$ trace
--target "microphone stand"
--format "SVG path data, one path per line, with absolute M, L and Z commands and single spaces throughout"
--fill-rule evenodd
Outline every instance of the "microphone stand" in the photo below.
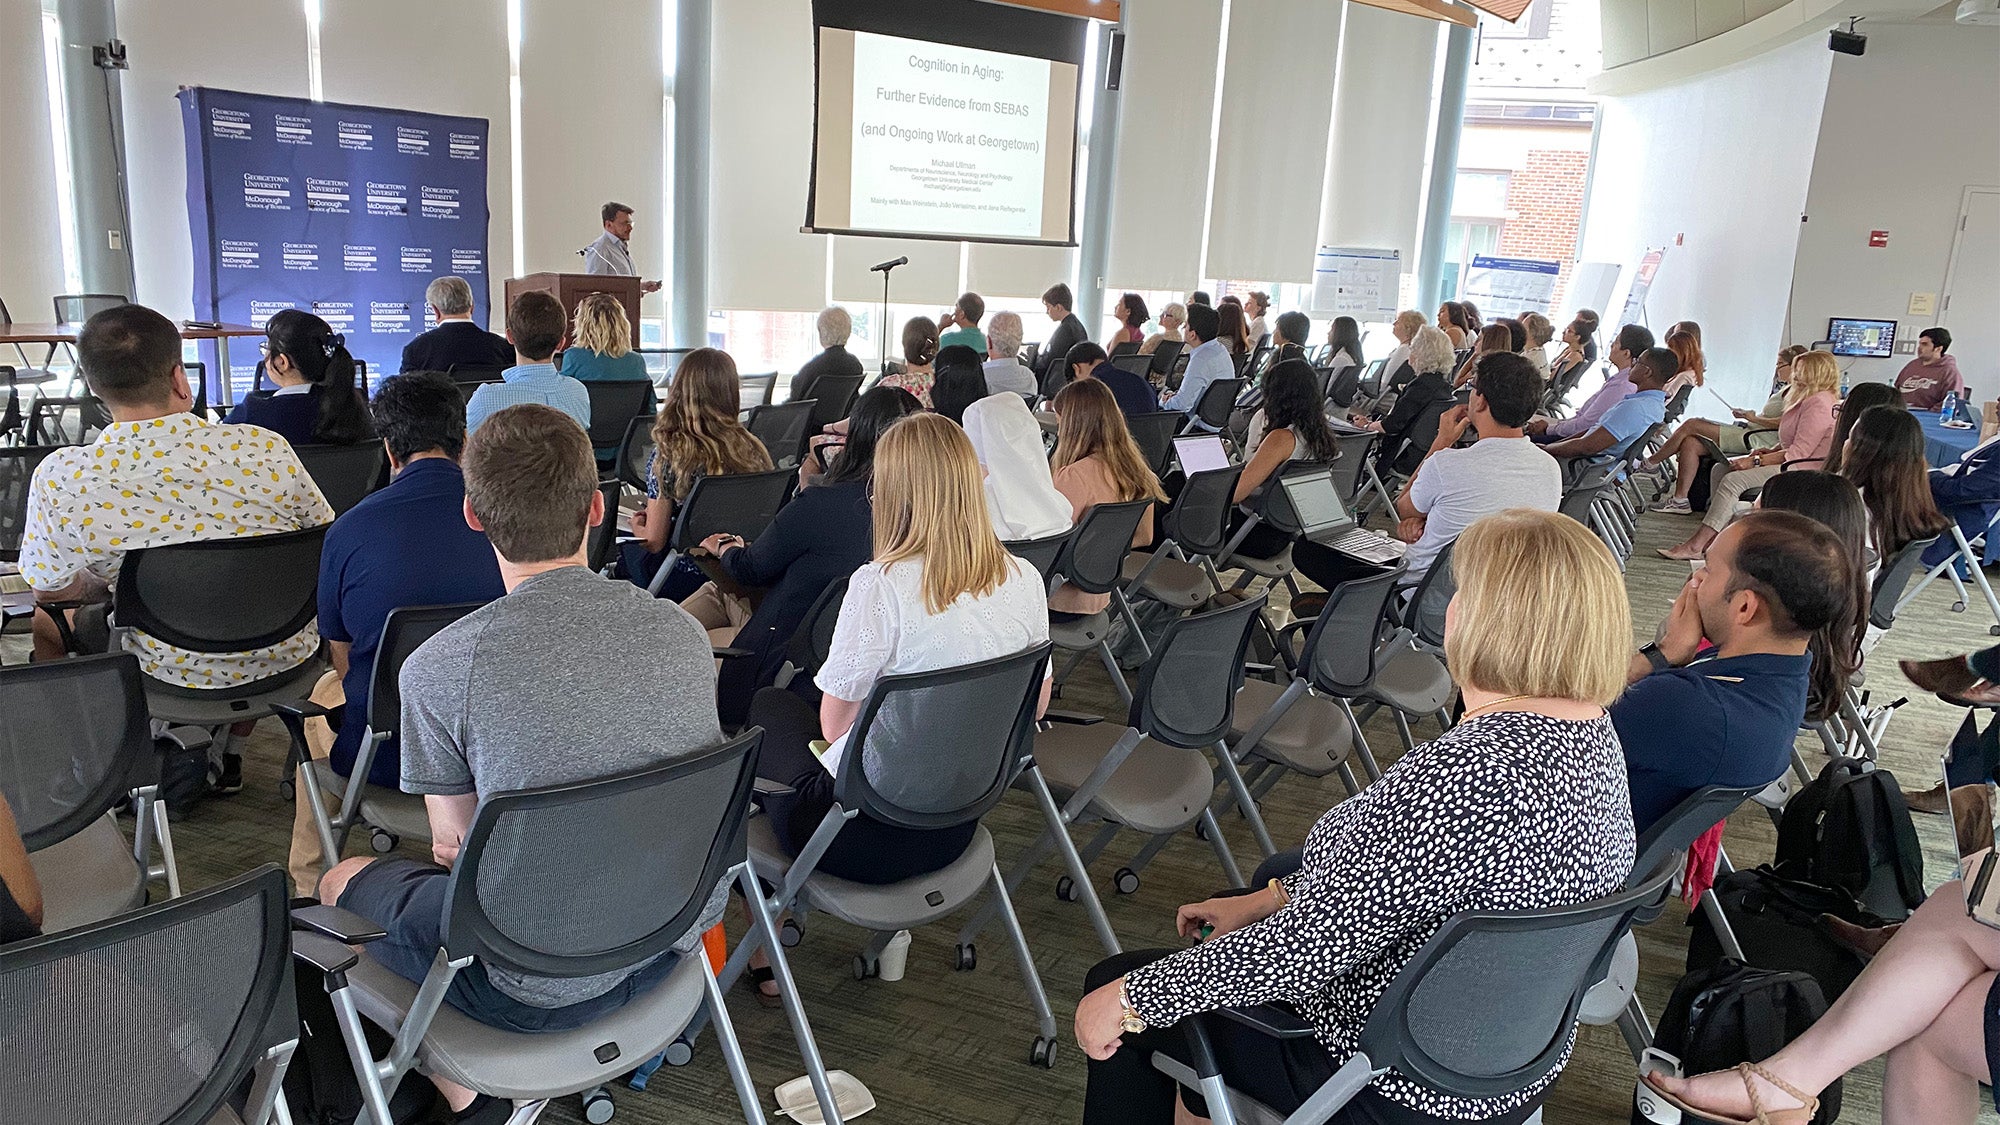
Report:
M 890 276 L 899 263 L 887 263 L 881 271 L 883 276 L 883 295 L 881 309 L 881 317 L 878 333 L 880 341 L 880 360 L 878 378 L 887 374 L 887 344 L 889 332 L 889 298 Z

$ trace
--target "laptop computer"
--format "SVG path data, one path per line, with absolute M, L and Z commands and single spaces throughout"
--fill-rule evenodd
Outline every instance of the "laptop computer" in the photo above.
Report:
M 1996 856 L 1996 849 L 1990 846 L 1960 854 L 1960 871 L 1968 915 L 1976 921 L 1991 928 L 2000 929 L 2000 856 Z M 1992 819 L 2000 802 L 1995 800 L 1991 784 L 1983 786 L 1987 791 L 1984 808 L 1967 808 L 1973 786 L 1952 787 L 1947 768 L 1945 786 L 1954 827 L 1961 841 L 1968 835 L 1961 827 L 1964 817 L 1983 816 Z M 1992 840 L 1994 826 L 1989 824 L 1988 831 L 1980 835 Z
M 1184 474 L 1191 476 L 1195 473 L 1230 468 L 1231 464 L 1226 448 L 1220 436 L 1212 434 L 1196 434 L 1174 437 L 1173 444 L 1176 458 Z
M 1300 528 L 1299 536 L 1350 558 L 1375 566 L 1391 566 L 1400 560 L 1407 550 L 1407 545 L 1379 532 L 1361 527 L 1347 509 L 1327 467 L 1301 472 L 1293 472 L 1279 478 L 1278 484 Z

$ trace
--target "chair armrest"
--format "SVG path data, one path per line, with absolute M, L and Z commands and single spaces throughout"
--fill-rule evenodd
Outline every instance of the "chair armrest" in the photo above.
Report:
M 155 739 L 164 739 L 172 743 L 179 749 L 185 752 L 205 749 L 212 744 L 212 739 L 208 732 L 197 728 L 181 726 L 165 728 Z
M 354 967 L 359 961 L 359 954 L 348 946 L 317 933 L 309 932 L 297 932 L 292 935 L 293 944 L 292 949 L 294 958 L 328 975 L 344 972 Z
M 329 708 L 302 699 L 295 701 L 271 703 L 270 708 L 275 714 L 300 720 L 310 717 L 328 717 L 331 713 Z
M 1061 723 L 1073 725 L 1093 725 L 1104 721 L 1102 716 L 1082 712 L 1054 709 L 1050 709 L 1044 713 L 1043 719 L 1051 723 Z
M 1270 1003 L 1245 1007 L 1227 1007 L 1215 1010 L 1213 1014 L 1277 1039 L 1296 1039 L 1316 1035 L 1315 1028 L 1295 1013 Z
M 713 647 L 712 656 L 717 659 L 731 659 L 756 655 L 753 650 L 735 647 Z
M 765 809 L 769 798 L 788 797 L 796 794 L 796 790 L 791 786 L 784 783 L 761 777 L 753 778 L 752 802 L 760 810 Z
M 294 908 L 290 913 L 293 930 L 316 934 L 346 945 L 363 944 L 386 937 L 386 931 L 374 923 L 352 912 L 330 905 L 323 904 Z

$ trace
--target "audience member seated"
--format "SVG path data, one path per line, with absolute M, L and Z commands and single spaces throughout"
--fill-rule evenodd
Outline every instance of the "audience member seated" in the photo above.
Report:
M 987 339 L 978 326 L 985 310 L 983 299 L 976 293 L 968 292 L 961 295 L 954 307 L 943 312 L 938 321 L 940 332 L 939 349 L 954 346 L 964 346 L 983 356 L 987 351 Z
M 1865 381 L 1851 388 L 1841 402 L 1838 412 L 1828 455 L 1820 467 L 1827 471 L 1837 473 L 1842 471 L 1849 438 L 1858 419 L 1869 410 L 1879 406 L 1904 409 L 1899 394 L 1892 385 Z
M 492 601 L 505 593 L 490 542 L 462 519 L 466 485 L 458 461 L 465 445 L 464 402 L 456 386 L 442 373 L 425 372 L 392 377 L 380 387 L 371 409 L 386 449 L 393 480 L 340 517 L 327 534 L 319 574 L 318 621 L 333 667 L 314 692 L 312 701 L 328 708 L 344 705 L 327 755 L 336 774 L 350 776 L 367 729 L 371 679 L 383 625 L 396 608 Z M 304 786 L 295 789 L 296 812 L 289 867 L 300 894 L 313 894 L 322 867 L 321 846 Z M 394 790 L 401 775 L 399 741 L 391 737 L 376 750 L 368 781 Z M 317 719 L 307 727 L 319 736 Z
M 1810 681 L 1818 697 L 1838 699 L 1855 667 L 1853 651 L 1831 664 L 1816 663 L 1808 653 L 1811 638 L 1820 629 L 1851 636 L 1865 600 L 1855 590 L 1857 571 L 1845 546 L 1829 528 L 1793 511 L 1758 511 L 1737 520 L 1721 534 L 1675 600 L 1659 638 L 1631 659 L 1626 692 L 1610 708 L 1628 766 L 1634 821 L 1641 834 L 1693 793 L 1706 786 L 1752 787 L 1775 781 L 1789 769 L 1798 728 L 1806 716 Z
M 1485 326 L 1477 334 L 1471 353 L 1459 367 L 1453 378 L 1453 388 L 1462 388 L 1473 379 L 1479 361 L 1487 355 L 1500 354 L 1513 354 L 1511 343 L 1511 334 L 1505 322 L 1496 321 Z
M 1126 416 L 1158 412 L 1159 404 L 1151 385 L 1144 376 L 1114 365 L 1109 361 L 1103 348 L 1088 340 L 1072 347 L 1066 359 L 1071 380 L 1090 379 L 1096 380 L 1110 390 L 1121 413 Z
M 1779 443 L 1719 466 L 1712 472 L 1709 505 L 1702 524 L 1686 542 L 1657 551 L 1664 558 L 1689 561 L 1699 558 L 1735 513 L 1735 505 L 1745 491 L 1758 487 L 1782 471 L 1788 461 L 1820 466 L 1827 457 L 1834 434 L 1839 370 L 1830 352 L 1809 352 L 1796 361 L 1787 393 L 1787 405 L 1779 424 Z M 1655 511 L 1684 512 L 1690 509 L 1684 490 L 1690 488 L 1698 453 L 1684 447 L 1681 456 L 1682 478 L 1677 483 L 1675 497 L 1656 506 Z
M 1377 468 L 1382 474 L 1412 472 L 1431 447 L 1437 435 L 1440 410 L 1454 397 L 1449 379 L 1455 355 L 1444 331 L 1425 325 L 1415 332 L 1407 365 L 1418 373 L 1402 387 L 1389 411 L 1378 420 L 1356 414 L 1350 421 L 1362 428 L 1375 430 L 1383 435 L 1377 451 Z
M 1090 338 L 1087 328 L 1073 312 L 1074 300 L 1071 290 L 1065 283 L 1058 283 L 1046 289 L 1041 298 L 1047 317 L 1056 325 L 1041 352 L 1041 367 L 1045 371 L 1052 365 L 1062 362 L 1071 347 Z
M 989 395 L 982 365 L 982 355 L 965 346 L 954 345 L 940 348 L 936 362 L 936 375 L 932 388 L 931 397 L 933 410 L 954 422 L 962 422 L 965 410 L 973 403 Z
M 1146 499 L 1163 502 L 1166 493 L 1127 428 L 1125 418 L 1107 385 L 1097 378 L 1079 378 L 1056 395 L 1052 405 L 1059 419 L 1057 446 L 1052 463 L 1054 488 L 1070 503 L 1072 523 L 1080 524 L 1088 510 L 1099 504 Z M 1109 594 L 1090 594 L 1063 584 L 1048 597 L 1051 616 L 1085 617 L 1107 608 Z M 1150 545 L 1154 537 L 1153 513 L 1149 508 L 1134 534 L 1132 546 Z M 1080 343 L 1075 351 L 1092 345 Z
M 1232 500 L 1240 505 L 1263 493 L 1292 461 L 1331 464 L 1339 454 L 1338 442 L 1324 413 L 1316 373 L 1304 360 L 1291 360 L 1277 365 L 1264 378 L 1265 402 L 1252 426 L 1259 439 L 1244 462 Z M 1259 559 L 1275 557 L 1291 542 L 1291 537 L 1266 523 L 1258 523 L 1237 547 L 1235 554 Z M 1231 535 L 1248 518 L 1239 510 L 1231 514 Z M 1178 492 L 1178 475 L 1173 491 Z
M 677 509 L 702 476 L 770 471 L 774 466 L 766 447 L 739 422 L 741 384 L 734 360 L 720 349 L 702 348 L 690 352 L 678 366 L 652 430 L 655 452 L 647 472 L 647 503 L 630 519 L 634 540 L 621 546 L 623 573 L 637 585 L 648 586 L 669 545 Z M 660 594 L 677 602 L 701 586 L 707 577 L 693 558 L 683 555 Z
M 1111 957 L 1092 969 L 1074 1022 L 1078 1042 L 1090 1060 L 1084 1122 L 1171 1121 L 1176 1084 L 1150 1064 L 1154 1051 L 1187 1059 L 1181 1020 L 1226 1006 L 1281 1003 L 1315 1026 L 1316 1038 L 1281 1045 L 1226 1020 L 1210 1024 L 1225 1081 L 1285 1114 L 1296 1109 L 1350 1054 L 1381 993 L 1444 920 L 1459 911 L 1537 909 L 1585 902 L 1620 889 L 1635 859 L 1635 837 L 1618 739 L 1603 708 L 1621 692 L 1631 623 L 1623 583 L 1607 548 L 1577 522 L 1551 513 L 1506 512 L 1468 528 L 1454 557 L 1459 589 L 1445 631 L 1450 664 L 1464 691 L 1465 716 L 1451 731 L 1403 756 L 1378 782 L 1327 811 L 1307 836 L 1301 869 L 1264 886 L 1180 907 L 1175 924 L 1194 948 L 1132 951 Z M 1535 1111 L 1560 1068 L 1516 1094 L 1481 1100 L 1445 1094 L 1397 1071 L 1385 1072 L 1337 1118 L 1357 1122 L 1524 1121 Z M 1181 1109 L 1199 1119 L 1206 1107 L 1187 1103 Z
M 126 551 L 195 541 L 268 535 L 330 524 L 335 515 L 285 439 L 256 427 L 213 423 L 188 413 L 195 399 L 181 364 L 182 342 L 177 325 L 151 309 L 134 304 L 100 311 L 87 321 L 77 339 L 78 360 L 90 391 L 104 402 L 113 420 L 91 445 L 58 448 L 37 467 L 30 487 L 19 557 L 20 572 L 41 603 L 89 602 L 73 614 L 79 643 L 93 652 L 109 644 L 103 615 Z M 277 644 L 244 653 L 204 653 L 180 649 L 134 629 L 127 643 L 147 676 L 178 688 L 217 689 L 270 680 L 272 688 L 315 655 L 321 640 L 311 623 Z M 44 613 L 34 619 L 36 660 L 56 659 L 65 654 L 61 634 Z
M 1310 316 L 1295 310 L 1278 315 L 1270 342 L 1272 348 L 1269 366 L 1289 359 L 1308 360 L 1307 352 L 1312 326 Z M 1359 330 L 1356 325 L 1349 340 L 1337 318 L 1328 335 L 1335 352 L 1332 362 L 1334 367 L 1357 366 L 1361 361 L 1356 357 L 1351 363 L 1342 357 L 1342 352 L 1358 357 L 1360 353 Z
M 872 503 L 874 559 L 855 570 L 841 606 L 828 659 L 815 677 L 822 694 L 817 712 L 796 694 L 771 687 L 756 693 L 748 721 L 766 730 L 757 772 L 797 790 L 790 807 L 773 810 L 773 825 L 785 850 L 796 856 L 833 803 L 832 784 L 858 712 L 881 676 L 950 668 L 1014 654 L 1047 641 L 1048 623 L 1044 585 L 1034 566 L 1007 553 L 982 519 L 979 463 L 963 431 L 936 416 L 918 414 L 894 423 L 877 443 Z M 976 825 L 927 832 L 891 826 L 861 815 L 846 824 L 818 866 L 826 874 L 868 884 L 889 884 L 940 869 L 963 854 Z M 810 743 L 822 738 L 832 743 L 816 755 Z
M 1868 627 L 1867 612 L 1871 573 L 1867 510 L 1857 489 L 1842 477 L 1819 470 L 1800 470 L 1779 475 L 1764 486 L 1755 505 L 1758 510 L 1797 513 L 1829 529 L 1840 542 L 1854 574 L 1850 584 L 1856 600 L 1855 611 L 1814 632 L 1807 649 L 1813 660 L 1813 674 L 1809 682 L 1805 718 L 1808 723 L 1823 720 L 1839 710 L 1846 681 L 1824 674 L 1832 667 L 1858 668 Z
M 1737 423 L 1721 423 L 1705 418 L 1684 419 L 1656 451 L 1644 459 L 1640 468 L 1650 470 L 1677 458 L 1684 448 L 1701 449 L 1698 439 L 1714 442 L 1725 455 L 1741 456 L 1756 448 L 1766 448 L 1777 443 L 1777 421 L 1782 415 L 1785 403 L 1785 382 L 1796 359 L 1811 349 L 1793 344 L 1779 352 L 1774 391 L 1767 403 L 1757 412 L 1731 408 Z M 1698 466 L 1699 451 L 1693 463 Z
M 1562 332 L 1563 348 L 1549 361 L 1548 378 L 1551 386 L 1573 381 L 1573 377 L 1580 378 L 1579 368 L 1587 367 L 1593 360 L 1594 349 L 1589 338 L 1591 328 L 1580 318 L 1572 321 Z
M 718 683 L 718 708 L 725 726 L 740 727 L 755 691 L 771 682 L 783 661 L 787 645 L 822 592 L 832 583 L 848 576 L 872 556 L 869 496 L 879 438 L 893 423 L 918 410 L 914 398 L 898 388 L 876 387 L 858 398 L 839 442 L 829 446 L 832 466 L 781 508 L 769 530 L 752 543 L 725 533 L 711 536 L 702 543 L 723 573 L 741 588 L 762 589 L 761 599 L 739 631 L 724 637 L 727 620 L 705 615 L 692 598 L 685 607 L 710 631 L 710 641 L 749 651 L 752 655 L 725 660 Z
M 1399 388 L 1415 377 L 1416 373 L 1410 362 L 1410 354 L 1416 335 L 1428 322 L 1422 313 L 1412 309 L 1405 309 L 1397 314 L 1391 326 L 1392 336 L 1398 342 L 1385 359 L 1381 384 L 1384 390 Z
M 902 363 L 899 369 L 894 369 L 878 381 L 877 385 L 902 389 L 914 396 L 927 410 L 931 404 L 931 391 L 934 380 L 934 366 L 939 350 L 938 326 L 929 317 L 917 316 L 906 320 L 901 333 Z
M 1955 522 L 1969 543 L 1983 534 L 1996 513 L 2000 511 L 2000 439 L 1988 439 L 1950 465 L 1929 472 L 1928 482 L 1934 504 L 1944 516 Z M 1956 553 L 1957 543 L 1949 536 L 1944 536 L 1924 553 L 1925 568 L 1933 567 Z
M 4 796 L 0 796 L 0 945 L 39 936 L 44 915 L 41 889 L 11 808 Z
M 1038 392 L 1038 381 L 1034 372 L 1020 362 L 1019 353 L 1022 345 L 1023 325 L 1017 313 L 1003 312 L 995 314 L 989 325 L 987 358 L 982 366 L 988 394 L 1009 392 L 1030 397 Z
M 1198 432 L 1214 432 L 1214 428 L 1202 422 L 1196 415 L 1196 410 L 1207 387 L 1216 380 L 1236 378 L 1235 369 L 1229 353 L 1217 338 L 1220 328 L 1219 313 L 1207 305 L 1190 305 L 1185 330 L 1184 353 L 1189 357 L 1179 389 L 1162 398 L 1162 409 L 1189 415 L 1188 428 Z
M 1922 330 L 1917 343 L 1917 358 L 1906 364 L 1896 377 L 1895 386 L 1902 396 L 1905 405 L 1912 410 L 1938 411 L 1946 394 L 1955 394 L 1962 398 L 1965 393 L 1964 383 L 1955 358 L 1947 354 L 1952 341 L 1951 332 L 1939 326 Z
M 1119 324 L 1110 342 L 1114 345 L 1131 345 L 1135 348 L 1143 344 L 1145 337 L 1143 328 L 1149 317 L 1149 309 L 1140 294 L 1127 292 L 1119 297 L 1112 312 L 1113 319 Z
M 1195 305 L 1214 306 L 1211 296 L 1207 291 L 1195 290 L 1190 292 L 1185 303 L 1190 307 Z
M 1179 342 L 1183 340 L 1182 332 L 1186 319 L 1186 306 L 1179 302 L 1172 302 L 1165 306 L 1160 313 L 1157 321 L 1159 331 L 1146 338 L 1139 349 L 1142 354 L 1154 354 L 1162 342 L 1171 341 Z
M 497 371 L 515 363 L 514 349 L 504 337 L 481 328 L 473 320 L 474 301 L 470 284 L 463 278 L 447 276 L 435 279 L 426 287 L 425 300 L 437 322 L 434 327 L 414 337 L 402 352 L 400 371 L 449 371 L 454 367 Z
M 1578 436 L 1589 431 L 1609 407 L 1634 391 L 1629 370 L 1636 359 L 1655 345 L 1650 331 L 1640 325 L 1626 325 L 1620 330 L 1610 351 L 1609 359 L 1615 370 L 1598 390 L 1571 417 L 1553 421 L 1538 417 L 1528 424 L 1527 433 L 1538 441 L 1549 442 Z
M 265 371 L 277 388 L 272 394 L 246 396 L 226 415 L 225 423 L 253 425 L 278 433 L 294 446 L 317 444 L 346 445 L 369 440 L 373 435 L 368 418 L 367 401 L 360 388 L 355 362 L 344 346 L 344 337 L 318 316 L 295 309 L 283 309 L 269 318 L 262 348 L 266 357 Z
M 649 386 L 641 413 L 652 413 L 658 408 L 652 382 L 643 356 L 631 347 L 631 327 L 621 302 L 609 294 L 593 292 L 579 301 L 573 315 L 569 345 L 562 351 L 560 374 L 580 382 L 644 382 Z M 596 449 L 601 462 L 616 455 L 617 445 Z
M 1436 326 L 1446 334 L 1454 350 L 1469 346 L 1473 335 L 1473 329 L 1466 318 L 1463 308 L 1456 302 L 1447 301 L 1441 304 L 1436 317 Z
M 500 410 L 469 438 L 465 452 L 466 523 L 490 537 L 507 594 L 441 631 L 407 660 L 402 673 L 402 788 L 426 796 L 435 864 L 397 857 L 344 859 L 322 880 L 320 898 L 378 923 L 389 935 L 367 946 L 364 954 L 411 981 L 421 981 L 440 952 L 451 868 L 481 799 L 495 793 L 583 781 L 655 765 L 714 746 L 722 739 L 712 695 L 713 665 L 705 635 L 684 611 L 592 573 L 585 564 L 588 529 L 607 518 L 587 436 L 554 408 L 529 403 Z M 700 955 L 701 934 L 722 916 L 727 882 L 717 885 L 704 914 L 670 952 L 636 969 L 574 978 L 539 977 L 472 964 L 456 976 L 444 1001 L 481 1023 L 521 1033 L 573 1029 L 616 1010 L 664 980 L 681 955 Z M 434 1078 L 460 1122 L 502 1122 L 515 1107 Z
M 1663 421 L 1669 398 L 1666 388 L 1676 376 L 1679 361 L 1674 352 L 1664 348 L 1651 348 L 1634 361 L 1630 375 L 1635 391 L 1608 408 L 1590 430 L 1579 436 L 1549 443 L 1544 448 L 1549 455 L 1560 460 L 1578 458 L 1584 466 L 1604 465 L 1623 455 L 1651 427 Z
M 1672 402 L 1685 391 L 1704 385 L 1706 365 L 1698 334 L 1678 325 L 1668 332 L 1662 343 L 1677 359 L 1678 369 L 1665 388 L 1667 400 Z
M 2000 998 L 2000 933 L 1968 916 L 1965 886 L 1954 879 L 1933 891 L 1818 1021 L 1773 1056 L 1735 1069 L 1676 1079 L 1653 1073 L 1645 1078 L 1695 1121 L 1758 1120 L 1777 1125 L 1806 1125 L 1817 1109 L 1817 1094 L 1837 1078 L 1872 1058 L 1886 1054 L 1881 1097 L 1883 1122 L 1931 1125 L 1972 1125 L 1979 1113 L 1981 1085 L 2000 1075 L 2000 1033 L 1991 1017 Z
M 813 386 L 823 376 L 859 377 L 865 373 L 862 362 L 848 351 L 846 346 L 852 334 L 852 321 L 849 313 L 841 306 L 831 306 L 820 311 L 816 323 L 817 335 L 823 351 L 805 363 L 791 381 L 788 400 L 798 401 L 815 397 Z
M 1331 406 L 1344 409 L 1352 403 L 1358 391 L 1361 371 L 1366 364 L 1359 325 L 1353 317 L 1334 317 L 1328 333 L 1329 358 L 1326 364 L 1333 370 L 1328 383 L 1328 399 Z M 1277 319 L 1277 330 L 1273 337 L 1274 361 L 1290 358 L 1307 358 L 1303 345 L 1310 332 L 1310 319 L 1296 311 L 1279 315 Z M 1287 327 L 1287 318 L 1294 316 L 1300 318 Z M 1301 330 L 1301 336 L 1293 337 L 1292 330 Z
M 1225 297 L 1216 310 L 1218 315 L 1218 341 L 1232 357 L 1248 358 L 1252 344 L 1248 330 L 1248 323 L 1241 305 L 1232 297 Z
M 1247 328 L 1250 341 L 1253 347 L 1257 346 L 1270 331 L 1266 318 L 1271 302 L 1267 292 L 1253 290 L 1246 295 L 1244 308 L 1248 323 Z
M 1526 335 L 1526 344 L 1520 353 L 1532 363 L 1546 382 L 1550 375 L 1550 361 L 1546 351 L 1555 333 L 1553 323 L 1540 312 L 1527 312 L 1519 319 Z
M 963 426 L 985 475 L 983 484 L 991 530 L 1002 541 L 1034 540 L 1061 533 L 1071 526 L 1070 503 L 1055 488 L 1041 428 L 1018 395 L 1002 392 L 971 403 L 963 415 Z
M 1888 566 L 1889 560 L 1909 542 L 1941 534 L 1949 525 L 1932 500 L 1924 434 L 1914 415 L 1899 406 L 1876 406 L 1859 415 L 1843 449 L 1840 473 L 1857 487 L 1869 512 L 1870 542 L 1881 565 Z
M 563 347 L 568 322 L 561 304 L 548 292 L 532 291 L 519 294 L 508 308 L 507 337 L 515 347 L 516 363 L 502 372 L 503 383 L 479 385 L 466 404 L 468 433 L 476 431 L 487 417 L 505 407 L 526 403 L 546 404 L 567 414 L 587 431 L 590 424 L 590 400 L 587 390 L 576 379 L 564 377 L 553 364 L 554 354 Z

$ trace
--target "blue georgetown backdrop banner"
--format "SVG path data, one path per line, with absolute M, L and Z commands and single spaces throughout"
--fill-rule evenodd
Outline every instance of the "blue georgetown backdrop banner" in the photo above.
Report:
M 297 308 L 315 312 L 345 336 L 350 352 L 368 364 L 370 384 L 397 370 L 403 345 L 425 326 L 424 287 L 438 275 L 461 275 L 472 285 L 476 320 L 487 322 L 488 267 L 487 120 L 191 87 L 180 92 L 187 156 L 187 194 L 193 249 L 193 302 L 196 318 L 261 327 L 277 310 Z M 248 391 L 256 352 L 240 345 L 231 356 L 236 397 Z M 212 356 L 207 354 L 212 394 L 218 390 Z

